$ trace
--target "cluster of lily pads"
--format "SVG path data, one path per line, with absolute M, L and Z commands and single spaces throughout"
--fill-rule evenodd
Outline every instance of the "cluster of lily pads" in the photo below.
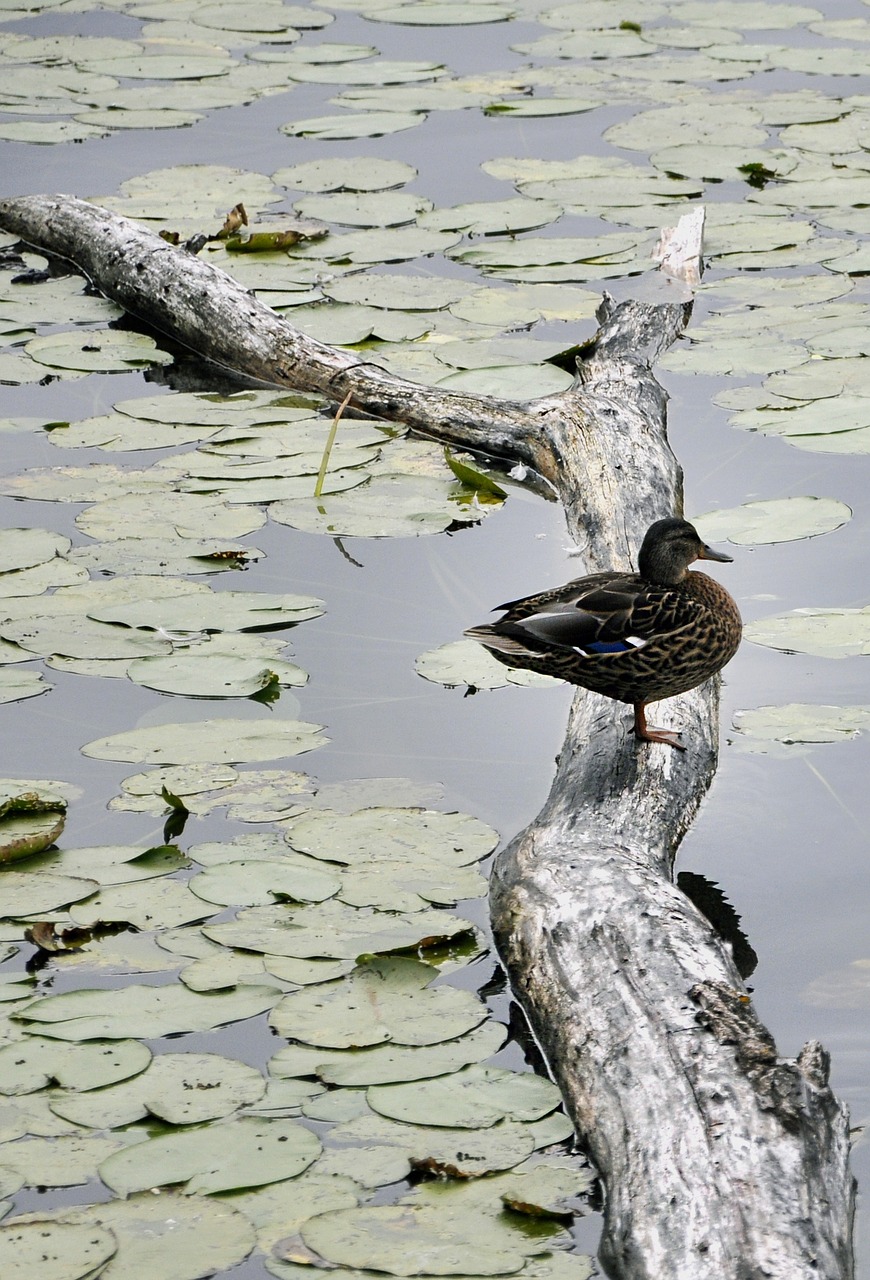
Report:
M 42 669 L 127 680 L 171 696 L 268 702 L 269 717 L 216 715 L 119 732 L 84 745 L 87 758 L 135 764 L 109 808 L 160 820 L 167 811 L 258 825 L 254 833 L 192 846 L 55 848 L 74 789 L 52 780 L 0 781 L 0 835 L 4 856 L 0 959 L 0 1196 L 7 1205 L 22 1187 L 77 1186 L 99 1177 L 115 1198 L 0 1225 L 0 1274 L 19 1266 L 51 1280 L 144 1275 L 183 1280 L 228 1269 L 259 1248 L 271 1274 L 302 1280 L 316 1263 L 352 1280 L 371 1274 L 518 1275 L 534 1280 L 581 1280 L 590 1271 L 567 1231 L 590 1173 L 556 1146 L 571 1136 L 549 1081 L 490 1062 L 506 1037 L 481 1000 L 447 979 L 483 955 L 473 916 L 452 910 L 485 892 L 479 866 L 497 837 L 472 817 L 438 812 L 439 794 L 396 779 L 328 786 L 280 764 L 327 741 L 320 726 L 297 719 L 291 689 L 307 679 L 286 649 L 287 628 L 315 623 L 324 603 L 310 596 L 217 590 L 199 579 L 257 564 L 263 554 L 248 541 L 267 520 L 335 538 L 413 536 L 478 521 L 502 502 L 491 483 L 389 424 L 342 419 L 329 453 L 330 414 L 316 397 L 247 390 L 231 396 L 172 392 L 116 401 L 110 412 L 77 421 L 0 417 L 0 432 L 39 432 L 60 450 L 99 449 L 108 460 L 79 466 L 74 456 L 0 480 L 5 497 L 79 506 L 73 538 L 38 526 L 0 532 L 0 700 L 15 701 L 49 691 Z M 741 379 L 717 397 L 736 425 L 811 451 L 870 453 L 866 356 L 867 100 L 813 87 L 766 93 L 757 71 L 865 75 L 868 21 L 831 22 L 804 5 L 724 0 L 570 4 L 354 0 L 304 6 L 195 0 L 0 0 L 0 139 L 59 144 L 128 129 L 189 126 L 208 112 L 317 84 L 333 96 L 334 114 L 285 120 L 287 135 L 312 141 L 312 159 L 266 174 L 202 165 L 155 170 L 95 199 L 158 230 L 211 236 L 202 252 L 305 331 L 418 381 L 522 399 L 564 390 L 571 377 L 550 361 L 592 323 L 599 282 L 645 271 L 658 227 L 705 201 L 709 273 L 688 339 L 664 361 L 669 369 Z M 498 119 L 585 115 L 617 104 L 643 108 L 606 130 L 611 152 L 558 161 L 502 155 L 483 164 L 489 179 L 508 184 L 500 198 L 438 208 L 409 164 L 373 157 L 331 158 L 329 143 L 412 129 L 433 112 L 471 110 Z M 0 383 L 23 385 L 148 369 L 172 358 L 73 277 L 31 280 L 47 264 L 0 235 L 12 269 L 0 273 Z M 520 44 L 510 68 L 460 77 L 438 62 L 389 59 L 371 46 L 325 39 L 345 10 L 377 24 L 450 25 L 539 21 L 547 31 Z M 698 517 L 704 537 L 753 544 L 834 533 L 852 514 L 836 499 L 795 495 Z M 754 623 L 748 637 L 776 648 L 834 657 L 868 652 L 870 612 L 854 608 L 804 610 Z M 836 741 L 866 730 L 869 709 L 791 705 L 739 713 L 734 728 L 759 749 Z M 478 645 L 461 641 L 418 658 L 419 675 L 451 686 L 546 682 L 496 663 Z M 19 18 L 112 9 L 142 24 L 136 38 L 39 35 Z M 249 1054 L 152 1051 L 145 1043 L 245 1022 L 255 1042 L 266 1017 L 273 1034 Z M 37 998 L 34 977 L 15 966 L 27 936 L 66 988 Z M 231 241 L 217 237 L 227 210 L 243 202 L 251 226 Z

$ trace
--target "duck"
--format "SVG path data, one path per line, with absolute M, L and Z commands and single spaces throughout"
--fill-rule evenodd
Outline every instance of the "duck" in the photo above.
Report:
M 648 528 L 637 556 L 637 574 L 613 570 L 585 576 L 564 585 L 497 606 L 505 615 L 496 622 L 471 627 L 463 634 L 485 646 L 501 663 L 548 674 L 634 707 L 634 733 L 638 739 L 686 750 L 679 732 L 649 725 L 646 716 L 647 705 L 691 690 L 719 672 L 736 653 L 742 634 L 742 620 L 736 603 L 722 584 L 706 574 L 688 569 L 697 559 L 728 563 L 734 558 L 705 544 L 694 526 L 682 518 L 659 519 Z

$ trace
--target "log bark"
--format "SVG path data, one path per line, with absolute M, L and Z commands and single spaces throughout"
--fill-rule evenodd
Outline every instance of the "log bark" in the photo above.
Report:
M 567 1107 L 606 1184 L 605 1230 L 600 1255 L 611 1276 L 626 1280 L 851 1280 L 854 1185 L 848 1166 L 848 1116 L 829 1088 L 827 1054 L 813 1041 L 794 1062 L 779 1059 L 771 1036 L 757 1020 L 729 952 L 672 881 L 674 855 L 713 777 L 717 755 L 717 684 L 711 683 L 656 708 L 656 721 L 681 727 L 689 752 L 635 743 L 621 706 L 581 690 L 575 698 L 551 794 L 537 820 L 502 852 L 495 866 L 491 899 L 495 937 L 517 992 L 563 1091 Z M 72 260 L 107 295 L 138 317 L 215 362 L 274 385 L 318 391 L 338 402 L 350 392 L 355 409 L 406 423 L 432 437 L 524 462 L 556 486 L 588 571 L 628 566 L 647 526 L 661 516 L 682 513 L 682 475 L 666 439 L 666 396 L 652 374 L 651 364 L 682 332 L 692 310 L 678 286 L 663 303 L 604 301 L 571 391 L 523 404 L 417 386 L 303 336 L 215 267 L 167 244 L 137 224 L 68 196 L 0 200 L 0 225 L 39 248 Z M 693 278 L 671 265 L 685 228 L 662 249 L 672 275 Z

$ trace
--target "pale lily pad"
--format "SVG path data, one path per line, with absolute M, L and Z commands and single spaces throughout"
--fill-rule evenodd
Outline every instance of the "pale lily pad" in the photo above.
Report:
M 783 705 L 762 707 L 736 712 L 734 718 L 734 728 L 741 734 L 760 742 L 775 742 L 787 744 L 839 742 L 856 737 L 870 726 L 870 706 L 833 706 L 794 703 Z
M 502 1227 L 498 1243 L 492 1238 L 497 1232 L 483 1231 L 478 1213 L 469 1213 L 465 1220 L 458 1214 L 450 1219 L 427 1206 L 413 1205 L 380 1206 L 341 1210 L 314 1218 L 303 1225 L 301 1234 L 306 1245 L 333 1264 L 374 1270 L 400 1276 L 427 1274 L 467 1276 L 470 1263 L 479 1275 L 502 1275 L 514 1273 L 522 1268 L 529 1242 L 518 1232 Z
M 471 1063 L 477 1063 L 497 1052 L 506 1038 L 506 1027 L 488 1020 L 466 1034 L 443 1043 L 425 1046 L 405 1046 L 388 1043 L 363 1049 L 338 1052 L 332 1052 L 305 1045 L 291 1045 L 273 1055 L 269 1063 L 270 1074 L 277 1077 L 314 1075 L 329 1084 L 354 1087 L 422 1080 L 456 1071 Z
M 133 1078 L 103 1088 L 68 1094 L 55 1093 L 51 1100 L 52 1111 L 66 1119 L 96 1129 L 115 1128 L 136 1122 L 150 1115 L 173 1125 L 199 1124 L 229 1116 L 241 1107 L 257 1102 L 265 1092 L 266 1082 L 258 1070 L 238 1061 L 215 1054 L 167 1053 L 156 1056 L 147 1068 Z
M 321 734 L 321 727 L 299 721 L 246 721 L 229 718 L 218 718 L 205 721 L 157 725 L 117 734 L 85 744 L 82 753 L 93 758 L 159 765 L 233 762 L 278 759 L 315 749 L 327 741 Z
M 832 658 L 839 658 L 870 653 L 870 607 L 863 608 L 824 609 L 802 608 L 788 613 L 775 615 L 747 624 L 744 629 L 745 638 L 758 644 L 792 653 L 797 652 Z
M 131 663 L 127 670 L 128 677 L 136 683 L 162 692 L 191 697 L 225 698 L 232 697 L 250 697 L 273 685 L 302 685 L 308 676 L 292 663 L 243 657 L 227 652 L 189 650 L 166 657 L 141 659 Z
M 92 372 L 114 372 L 171 363 L 174 357 L 159 348 L 152 338 L 133 332 L 110 330 L 95 332 L 78 331 L 51 334 L 31 340 L 25 347 L 26 354 L 39 363 L 55 368 Z
M 47 1039 L 38 1035 L 31 1035 L 22 1041 L 0 1048 L 0 1093 L 8 1095 L 29 1094 L 44 1088 L 53 1082 L 70 1091 L 100 1089 L 136 1075 L 147 1067 L 152 1057 L 150 1050 L 138 1040 L 122 1040 L 114 1043 L 72 1044 Z
M 410 112 L 369 111 L 354 114 L 350 112 L 340 115 L 316 117 L 289 122 L 281 127 L 282 132 L 292 137 L 315 137 L 327 140 L 347 140 L 378 137 L 409 129 L 423 123 L 425 114 Z
M 498 842 L 498 833 L 479 820 L 464 814 L 445 814 L 430 810 L 390 808 L 362 809 L 348 815 L 327 810 L 313 811 L 291 820 L 285 827 L 286 836 L 292 847 L 326 861 L 364 867 L 371 857 L 389 857 L 399 860 L 421 854 L 452 867 L 468 866 L 491 853 Z
M 0 531 L 0 574 L 19 571 L 51 561 L 56 557 L 65 555 L 70 548 L 71 544 L 69 539 L 45 529 L 35 528 L 13 529 L 8 528 Z
M 204 918 L 211 914 L 209 908 L 180 881 L 164 877 L 136 883 L 117 884 L 101 888 L 85 902 L 70 907 L 70 916 L 78 924 L 84 927 L 96 926 L 100 922 L 129 923 L 141 931 L 175 927 Z
M 432 1080 L 372 1086 L 367 1090 L 367 1099 L 373 1110 L 394 1120 L 474 1129 L 489 1127 L 507 1118 L 522 1121 L 534 1121 L 554 1111 L 561 1103 L 559 1091 L 550 1081 L 530 1073 L 523 1073 L 472 1064 L 451 1075 Z
M 381 475 L 347 493 L 277 502 L 270 507 L 270 516 L 275 521 L 311 533 L 322 533 L 335 536 L 380 537 L 411 537 L 442 532 L 456 521 L 479 520 L 485 513 L 484 509 L 470 510 L 459 503 L 462 487 L 434 477 L 398 475 Z
M 462 640 L 448 643 L 421 655 L 415 661 L 416 672 L 425 679 L 451 687 L 466 685 L 471 688 L 490 689 L 505 687 L 509 684 L 545 687 L 558 685 L 564 682 L 553 677 L 508 667 L 499 662 L 485 649 L 474 640 Z
M 121 1196 L 163 1185 L 183 1183 L 188 1194 L 197 1192 L 206 1194 L 263 1185 L 296 1176 L 315 1160 L 320 1150 L 320 1142 L 312 1132 L 292 1120 L 241 1119 L 156 1137 L 137 1145 L 135 1159 L 130 1151 L 120 1151 L 103 1162 L 99 1170 L 103 1181 Z
M 88 508 L 76 517 L 76 524 L 83 532 L 98 540 L 112 540 L 134 536 L 152 537 L 155 528 L 173 530 L 179 537 L 235 539 L 260 528 L 266 522 L 265 514 L 250 507 L 230 506 L 223 502 L 195 494 L 160 492 L 155 489 L 147 493 L 107 499 Z
M 466 934 L 472 929 L 467 921 L 437 910 L 424 913 L 363 912 L 333 899 L 323 903 L 294 910 L 287 907 L 254 907 L 239 913 L 235 920 L 202 927 L 205 936 L 225 946 L 241 948 L 273 956 L 288 956 L 300 959 L 355 959 L 362 954 L 407 951 Z
M 414 222 L 420 214 L 432 208 L 432 201 L 409 193 L 388 191 L 371 193 L 332 193 L 312 195 L 297 201 L 295 207 L 303 216 L 350 226 L 363 227 L 376 227 L 399 226 Z
M 0 670 L 0 703 L 7 703 L 24 700 L 47 692 L 53 687 L 44 680 L 41 672 L 25 671 L 6 671 Z
M 241 631 L 285 627 L 320 615 L 325 609 L 324 602 L 313 597 L 289 594 L 279 595 L 261 592 L 222 591 L 218 593 L 200 589 L 155 601 L 144 599 L 89 608 L 89 615 L 97 620 L 134 628 L 177 631 Z
M 485 0 L 481 3 L 439 3 L 434 0 L 414 1 L 416 2 L 381 7 L 372 5 L 366 15 L 369 20 L 406 25 L 437 26 L 473 25 L 507 21 L 515 15 L 512 9 Z
M 15 780 L 2 780 L 0 788 L 0 864 L 25 858 L 49 848 L 62 833 L 65 823 L 67 804 L 61 797 L 41 790 L 39 784 L 33 784 L 34 789 L 26 789 L 27 783 L 18 784 Z
M 32 1002 L 16 1016 L 28 1025 L 28 1029 L 53 1038 L 76 1041 L 138 1037 L 149 1039 L 175 1034 L 210 1030 L 218 1026 L 255 1016 L 272 1007 L 281 994 L 272 987 L 242 986 L 232 991 L 211 993 L 205 996 L 192 993 L 182 985 L 150 986 L 132 984 L 120 989 L 79 990 L 42 998 Z
M 190 1196 L 164 1191 L 157 1194 L 149 1190 L 145 1194 L 65 1212 L 64 1217 L 107 1228 L 119 1242 L 119 1252 L 101 1273 L 101 1280 L 126 1280 L 147 1275 L 150 1280 L 196 1280 L 230 1271 L 247 1257 L 256 1242 L 254 1230 L 247 1218 L 228 1204 L 201 1196 Z
M 14 1222 L 0 1227 L 0 1268 L 8 1280 L 22 1280 L 30 1275 L 41 1280 L 82 1280 L 95 1274 L 117 1251 L 117 1241 L 112 1231 L 93 1225 L 62 1223 L 40 1218 L 24 1222 Z
M 341 887 L 341 878 L 329 872 L 312 860 L 289 852 L 280 860 L 228 861 L 204 870 L 190 881 L 190 889 L 205 901 L 221 905 L 245 906 L 266 905 L 282 899 L 298 902 L 319 902 L 332 897 Z
M 271 176 L 274 184 L 296 190 L 315 192 L 340 191 L 381 191 L 405 185 L 417 176 L 417 170 L 404 162 L 375 157 L 325 158 L 304 162 L 278 171 Z
M 852 509 L 840 501 L 807 496 L 751 502 L 738 507 L 711 512 L 692 520 L 705 541 L 719 541 L 725 539 L 739 545 L 771 544 L 813 537 L 839 528 L 851 519 Z
M 435 1044 L 466 1033 L 486 1019 L 486 1009 L 475 996 L 444 985 L 435 989 L 428 986 L 434 976 L 431 967 L 406 957 L 383 957 L 358 967 L 353 973 L 335 983 L 288 994 L 272 1012 L 271 1024 L 279 1033 L 315 1045 L 331 1048 L 347 1048 L 385 1043 L 413 1045 Z
M 320 1176 L 312 1168 L 293 1179 L 235 1195 L 230 1203 L 256 1226 L 260 1247 L 269 1255 L 278 1241 L 297 1231 L 307 1219 L 317 1215 L 351 1207 L 358 1203 L 362 1188 L 352 1178 L 344 1176 Z
M 0 1145 L 1 1166 L 18 1172 L 30 1187 L 71 1187 L 85 1184 L 96 1177 L 99 1164 L 113 1153 L 124 1150 L 140 1141 L 140 1135 L 114 1135 L 107 1137 L 86 1133 L 73 1136 L 65 1134 L 46 1137 L 27 1137 Z M 33 1106 L 34 1098 L 27 1101 Z
M 420 275 L 378 274 L 353 275 L 326 282 L 323 288 L 325 295 L 337 301 L 387 309 L 431 311 L 443 309 L 475 291 L 475 287 L 463 281 Z
M 164 574 L 170 576 L 201 575 L 231 571 L 262 558 L 264 552 L 234 540 L 180 538 L 170 535 L 163 538 L 121 538 L 108 543 L 76 548 L 69 555 L 74 564 L 97 572 L 119 575 L 151 575 Z
M 96 881 L 78 877 L 59 875 L 48 872 L 34 873 L 5 870 L 2 874 L 2 903 L 0 910 L 4 919 L 12 919 L 42 915 L 91 895 L 99 888 Z

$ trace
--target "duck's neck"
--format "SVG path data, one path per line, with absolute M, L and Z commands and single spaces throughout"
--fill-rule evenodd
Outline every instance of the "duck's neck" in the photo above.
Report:
M 683 563 L 675 563 L 668 549 L 654 544 L 650 546 L 643 545 L 638 556 L 638 572 L 646 581 L 663 586 L 674 586 L 681 582 L 688 574 L 688 566 Z

